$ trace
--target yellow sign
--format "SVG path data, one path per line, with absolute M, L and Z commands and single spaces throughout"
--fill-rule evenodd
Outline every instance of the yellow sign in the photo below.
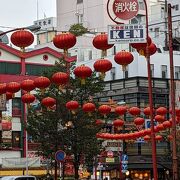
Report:
M 113 158 L 106 158 L 106 162 L 109 163 L 114 163 L 115 161 L 115 159 Z

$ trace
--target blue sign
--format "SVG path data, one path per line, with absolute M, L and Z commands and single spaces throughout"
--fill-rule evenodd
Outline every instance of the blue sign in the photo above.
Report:
M 136 24 L 123 24 L 119 25 L 109 25 L 108 28 L 108 44 L 121 43 L 142 43 L 146 42 L 146 29 L 144 25 Z
M 126 164 L 122 164 L 122 170 L 127 170 L 128 169 L 128 165 Z
M 146 119 L 145 122 L 145 129 L 150 128 L 151 128 L 151 120 L 150 119 Z M 154 122 L 154 126 L 156 126 L 158 124 L 155 120 Z
M 121 161 L 128 161 L 128 155 L 124 154 L 122 154 L 121 157 Z
M 60 150 L 55 153 L 55 157 L 56 161 L 61 162 L 65 160 L 66 154 L 64 151 Z

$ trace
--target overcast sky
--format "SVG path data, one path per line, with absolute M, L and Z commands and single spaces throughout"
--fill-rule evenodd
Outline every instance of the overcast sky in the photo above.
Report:
M 4 31 L 9 29 L 2 27 L 13 27 L 11 28 L 22 27 L 32 25 L 34 20 L 41 19 L 45 17 L 43 16 L 50 17 L 56 17 L 56 0 L 0 0 L 0 30 Z

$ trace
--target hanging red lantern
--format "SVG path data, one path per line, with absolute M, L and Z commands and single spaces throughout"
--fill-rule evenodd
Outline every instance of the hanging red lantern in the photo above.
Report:
M 134 124 L 137 125 L 143 125 L 145 121 L 144 118 L 138 117 L 134 119 Z
M 79 105 L 80 104 L 76 101 L 70 101 L 66 103 L 66 108 L 70 110 L 73 114 L 75 114 L 75 110 L 78 109 Z
M 102 33 L 100 34 L 95 36 L 92 43 L 95 48 L 98 49 L 102 50 L 102 55 L 103 57 L 107 55 L 106 51 L 114 46 L 113 44 L 108 44 L 108 35 L 106 33 Z
M 138 50 L 138 49 L 142 49 L 146 48 L 147 44 L 147 42 L 145 43 L 131 43 L 130 45 L 134 48 Z M 152 42 L 152 41 L 150 37 L 148 37 L 148 44 L 149 46 Z
M 153 118 L 158 122 L 161 123 L 165 121 L 165 117 L 161 115 L 157 115 Z
M 132 115 L 135 116 L 140 115 L 141 111 L 138 107 L 131 107 L 128 112 Z
M 101 125 L 105 123 L 103 120 L 99 119 L 98 118 L 95 122 L 96 125 Z
M 145 141 L 150 141 L 151 139 L 152 138 L 148 135 L 144 136 L 144 138 Z
M 90 116 L 92 112 L 94 112 L 96 107 L 95 104 L 91 103 L 87 103 L 83 104 L 82 108 L 84 112 L 88 113 Z
M 6 83 L 1 83 L 0 86 L 0 95 L 6 93 Z
M 25 80 L 24 79 L 21 83 L 21 89 L 22 89 L 28 92 L 33 90 L 34 89 L 35 89 L 34 81 L 29 79 Z
M 86 78 L 91 76 L 92 75 L 92 71 L 90 67 L 83 65 L 79 66 L 74 69 L 74 72 L 75 76 L 76 76 L 81 79 L 81 84 L 85 84 L 85 80 Z
M 113 126 L 117 127 L 122 126 L 124 125 L 124 121 L 120 119 L 117 119 L 113 121 Z
M 94 67 L 95 71 L 102 73 L 101 74 L 102 79 L 104 79 L 105 75 L 105 73 L 111 69 L 112 68 L 112 64 L 111 61 L 110 61 L 106 59 L 101 59 L 97 60 L 94 64 Z
M 170 142 L 171 141 L 173 140 L 173 136 L 172 135 L 168 135 L 167 138 Z
M 53 74 L 52 78 L 52 82 L 58 85 L 60 89 L 66 84 L 67 84 L 68 80 L 69 82 L 69 77 L 67 73 L 62 72 L 58 72 L 54 74 Z
M 35 101 L 35 96 L 32 94 L 26 93 L 28 94 L 24 94 L 21 98 L 22 102 L 25 103 L 29 104 Z
M 148 48 L 149 52 L 149 56 L 150 56 L 156 53 L 157 49 L 156 45 L 153 43 L 152 42 L 149 46 L 149 50 Z M 139 54 L 145 56 L 146 57 L 147 56 L 146 49 L 146 48 L 142 49 L 137 50 Z
M 6 92 L 6 100 L 10 100 L 11 99 L 14 97 L 13 93 L 9 92 Z
M 165 128 L 163 124 L 158 124 L 156 127 L 158 131 L 163 131 Z
M 115 113 L 116 113 L 120 116 L 124 115 L 127 111 L 127 107 L 125 106 L 117 106 L 115 109 Z
M 160 108 L 156 109 L 156 114 L 160 115 L 164 115 L 168 112 L 167 109 L 168 108 L 162 107 L 158 107 Z
M 163 124 L 163 126 L 166 128 L 170 128 L 172 124 L 171 123 L 171 122 L 167 120 L 168 121 L 164 121 Z
M 12 82 L 8 83 L 6 87 L 6 91 L 13 93 L 15 93 L 19 91 L 21 87 L 19 83 L 15 82 Z
M 42 99 L 41 104 L 47 107 L 48 108 L 53 107 L 56 103 L 56 99 L 49 97 L 44 98 Z
M 65 52 L 66 54 L 68 49 L 73 47 L 76 43 L 76 36 L 69 32 L 64 32 L 66 33 L 62 33 L 57 35 L 53 38 L 53 43 L 55 46 L 56 47 L 60 49 L 63 49 Z
M 125 71 L 126 70 L 126 66 L 130 64 L 134 59 L 133 55 L 129 52 L 123 51 L 121 51 L 117 53 L 114 57 L 115 62 L 120 65 L 122 65 L 122 70 Z
M 34 79 L 34 83 L 35 87 L 36 87 L 42 90 L 46 88 L 50 85 L 50 80 L 46 77 L 41 76 L 39 77 L 38 77 Z
M 111 107 L 107 105 L 102 105 L 100 106 L 99 106 L 98 110 L 100 113 L 101 114 L 105 116 L 111 112 Z
M 26 47 L 30 46 L 33 42 L 34 41 L 34 37 L 32 33 L 28 31 L 24 30 L 19 30 L 17 31 L 13 33 L 12 33 L 11 37 L 11 41 L 14 45 L 23 49 Z
M 160 135 L 156 135 L 155 138 L 156 141 L 162 141 L 163 139 L 164 138 Z

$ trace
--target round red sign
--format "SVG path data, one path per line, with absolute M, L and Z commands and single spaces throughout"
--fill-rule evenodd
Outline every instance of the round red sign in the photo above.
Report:
M 113 151 L 109 150 L 108 152 L 107 150 L 107 157 L 112 158 L 114 155 Z
M 108 14 L 111 19 L 112 20 L 118 24 L 121 23 L 125 23 L 123 22 L 129 20 L 133 18 L 137 15 L 139 9 L 138 0 L 108 0 L 107 6 L 107 10 Z

